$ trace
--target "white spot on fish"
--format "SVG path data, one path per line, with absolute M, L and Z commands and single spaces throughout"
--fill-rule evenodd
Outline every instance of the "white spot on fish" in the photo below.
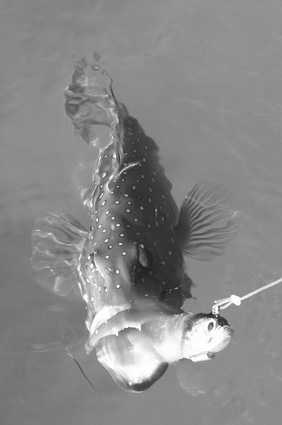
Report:
M 127 213 L 131 213 L 131 209 L 128 208 L 124 211 Z
M 121 246 L 123 245 L 123 242 L 119 242 L 118 245 Z
M 116 275 L 120 274 L 120 270 L 118 269 L 116 269 L 115 272 L 115 274 L 118 274 Z
M 110 212 L 110 210 L 107 210 L 105 214 L 108 215 Z
M 127 198 L 130 196 L 126 193 L 124 193 L 123 196 Z
M 122 286 L 119 284 L 117 284 L 116 287 L 118 289 Z
M 121 232 L 120 237 L 124 237 L 124 234 L 122 233 Z
M 132 188 L 132 190 L 136 190 L 136 185 L 133 185 Z
M 106 203 L 106 200 L 104 200 L 101 204 L 102 208 Z
M 141 211 L 144 211 L 144 207 L 142 205 L 139 207 Z
M 104 195 L 104 192 L 102 192 L 99 197 L 98 199 L 101 200 L 101 199 Z
M 99 220 L 98 216 L 97 218 L 96 216 L 95 222 L 97 223 Z
M 126 256 L 127 254 L 124 250 L 122 253 L 123 256 Z
M 104 243 L 108 243 L 110 239 L 108 238 L 107 237 L 104 241 Z

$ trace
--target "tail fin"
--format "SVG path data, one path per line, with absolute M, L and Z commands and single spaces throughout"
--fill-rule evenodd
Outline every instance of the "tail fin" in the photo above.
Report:
M 65 113 L 70 119 L 75 129 L 75 134 L 86 143 L 96 147 L 101 151 L 96 166 L 93 170 L 92 178 L 94 185 L 99 183 L 100 179 L 105 175 L 111 175 L 119 172 L 124 159 L 123 146 L 123 119 L 128 116 L 128 112 L 122 103 L 117 102 L 112 89 L 112 79 L 107 75 L 106 71 L 96 64 L 91 66 L 85 58 L 80 59 L 82 60 L 76 62 L 74 71 L 69 85 L 64 92 L 66 100 L 65 105 Z M 80 186 L 81 197 L 86 207 L 91 208 L 92 190 L 87 187 Z
M 99 147 L 99 136 L 97 139 L 97 126 L 105 126 L 113 130 L 117 125 L 128 113 L 125 106 L 117 101 L 112 89 L 112 80 L 107 74 L 106 70 L 102 69 L 99 65 L 89 65 L 86 58 L 83 58 L 76 62 L 69 86 L 64 91 L 66 100 L 65 105 L 65 109 L 66 115 L 70 118 L 78 136 L 84 141 L 93 145 Z
M 36 226 L 32 233 L 32 248 L 31 265 L 38 273 L 38 283 L 61 296 L 67 296 L 72 289 L 78 289 L 76 271 L 78 260 L 82 250 L 84 242 L 87 236 L 87 231 L 79 222 L 69 215 L 49 213 L 46 217 L 36 220 Z

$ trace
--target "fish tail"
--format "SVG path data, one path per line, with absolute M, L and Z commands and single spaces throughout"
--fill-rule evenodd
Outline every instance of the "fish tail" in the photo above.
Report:
M 112 85 L 112 79 L 108 76 L 107 72 L 98 65 L 90 65 L 85 57 L 75 63 L 75 67 L 69 86 L 63 91 L 66 99 L 65 106 L 65 113 L 70 118 L 75 130 L 76 135 L 88 144 L 98 147 L 100 151 L 104 150 L 106 142 L 107 150 L 111 146 L 114 157 L 113 166 L 119 167 L 123 160 L 123 151 L 122 147 L 123 133 L 123 119 L 128 116 L 128 112 L 125 106 L 117 101 L 113 92 Z M 100 128 L 108 127 L 110 131 L 109 135 L 104 135 Z M 110 144 L 108 142 L 110 137 Z
M 85 241 L 87 237 L 87 232 L 79 222 L 69 215 L 49 213 L 46 217 L 36 220 L 35 227 L 32 233 L 32 248 L 31 265 L 38 273 L 38 283 L 59 295 L 64 296 L 68 295 L 73 288 L 79 293 L 77 283 L 77 264 Z

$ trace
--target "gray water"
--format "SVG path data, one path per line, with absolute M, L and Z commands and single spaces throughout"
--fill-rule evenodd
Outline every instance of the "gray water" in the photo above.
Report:
M 210 362 L 195 365 L 187 363 L 172 367 L 147 393 L 129 394 L 118 389 L 93 356 L 86 356 L 83 349 L 85 306 L 81 299 L 60 299 L 37 285 L 29 263 L 31 250 L 30 237 L 34 219 L 50 211 L 68 211 L 87 225 L 87 217 L 75 188 L 75 171 L 80 158 L 91 154 L 74 136 L 71 125 L 64 116 L 62 92 L 73 69 L 73 56 L 98 51 L 114 82 L 115 93 L 159 145 L 167 175 L 173 183 L 173 192 L 178 204 L 197 181 L 216 178 L 226 183 L 234 193 L 234 206 L 240 213 L 241 231 L 223 257 L 209 263 L 188 260 L 189 274 L 198 285 L 193 292 L 197 299 L 187 303 L 186 309 L 195 312 L 210 311 L 213 300 L 234 294 L 243 295 L 282 276 L 281 256 L 282 234 L 282 119 L 282 2 L 273 0 L 242 0 L 232 1 L 188 0 L 169 2 L 158 0 L 106 0 L 102 1 L 2 0 L 0 7 L 1 80 L 0 99 L 1 138 L 0 173 L 0 247 L 1 251 L 0 314 L 0 425 L 7 425 L 125 425 L 129 424 L 220 425 L 236 424 L 277 425 L 281 423 L 282 371 L 281 290 L 279 286 L 226 310 L 225 315 L 235 328 L 234 343 Z M 92 390 L 74 362 L 65 352 L 64 345 L 70 345 L 101 397 Z

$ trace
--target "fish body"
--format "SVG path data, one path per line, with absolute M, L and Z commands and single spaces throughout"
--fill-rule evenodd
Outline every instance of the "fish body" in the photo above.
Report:
M 184 312 L 181 308 L 185 299 L 191 297 L 192 281 L 185 272 L 184 253 L 199 259 L 207 259 L 220 254 L 237 231 L 236 217 L 230 208 L 223 187 L 216 182 L 197 184 L 185 198 L 179 210 L 171 194 L 171 185 L 160 162 L 156 142 L 146 135 L 136 119 L 130 116 L 125 106 L 117 101 L 112 90 L 112 81 L 103 72 L 104 83 L 98 82 L 97 76 L 89 77 L 86 73 L 87 63 L 84 59 L 77 64 L 69 86 L 66 90 L 66 114 L 71 120 L 80 138 L 91 144 L 98 143 L 93 134 L 93 129 L 103 125 L 109 128 L 109 143 L 100 150 L 93 180 L 93 187 L 81 189 L 82 199 L 89 212 L 91 223 L 89 232 L 70 216 L 51 214 L 39 222 L 33 233 L 33 249 L 32 264 L 34 268 L 47 273 L 47 285 L 61 295 L 66 295 L 77 282 L 88 310 L 86 325 L 90 335 L 85 347 L 88 354 L 95 348 L 98 359 L 122 388 L 129 391 L 142 391 L 152 385 L 165 371 L 169 364 L 183 358 L 199 361 L 211 358 L 229 343 L 233 330 L 225 319 L 211 314 L 196 315 Z

